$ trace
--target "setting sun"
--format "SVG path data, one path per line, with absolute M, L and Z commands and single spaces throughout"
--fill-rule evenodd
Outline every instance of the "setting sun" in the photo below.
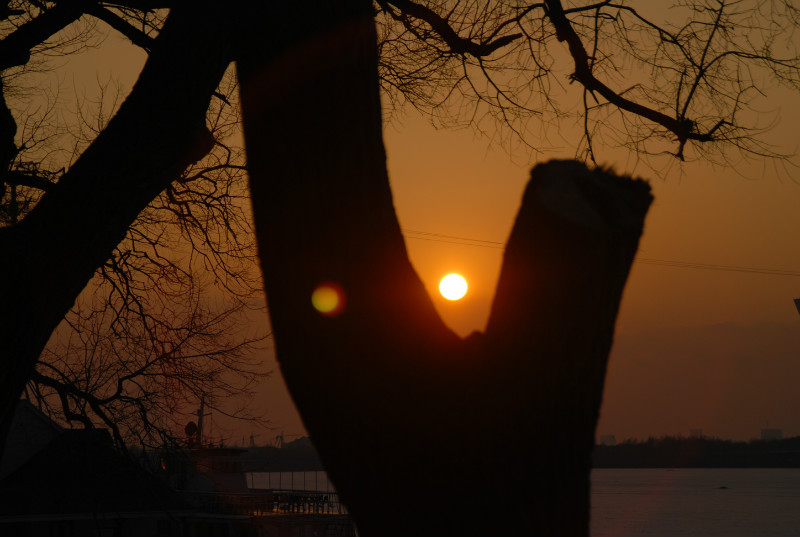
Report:
M 453 273 L 445 276 L 441 281 L 439 287 L 440 292 L 447 300 L 457 300 L 462 298 L 466 294 L 467 288 L 467 282 L 462 276 Z

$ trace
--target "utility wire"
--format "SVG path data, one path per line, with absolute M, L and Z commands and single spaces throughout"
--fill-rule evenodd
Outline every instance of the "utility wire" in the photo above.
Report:
M 710 270 L 748 273 L 781 276 L 789 276 L 800 277 L 800 271 L 790 270 L 750 267 L 727 265 L 722 265 L 676 261 L 645 258 L 636 258 L 635 262 L 660 266 L 701 269 Z
M 407 237 L 415 239 L 466 245 L 469 246 L 475 246 L 502 249 L 505 247 L 505 243 L 501 242 L 477 239 L 441 234 L 431 232 L 403 229 L 401 230 Z
M 721 271 L 780 276 L 800 277 L 800 270 L 790 270 L 755 267 L 701 263 L 649 258 L 637 257 L 634 262 L 658 266 L 693 269 Z M 500 249 L 504 249 L 505 243 L 472 238 L 448 235 L 416 230 L 402 229 L 403 234 L 408 238 L 422 240 L 448 243 L 460 245 Z

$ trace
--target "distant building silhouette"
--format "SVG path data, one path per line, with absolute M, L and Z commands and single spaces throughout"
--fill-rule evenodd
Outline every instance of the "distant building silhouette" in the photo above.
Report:
M 782 433 L 782 429 L 769 428 L 761 430 L 761 440 L 779 440 L 783 438 Z
M 116 449 L 107 429 L 64 429 L 24 399 L 17 405 L 6 449 L 0 458 L 0 536 L 47 535 L 105 535 L 122 537 L 145 535 L 222 536 L 253 537 L 257 535 L 330 535 L 354 537 L 354 526 L 334 491 L 248 489 L 245 478 L 245 472 L 285 472 L 322 470 L 322 465 L 308 437 L 284 444 L 282 449 L 270 447 L 246 449 L 217 447 L 211 448 L 149 450 L 138 455 L 138 461 Z
M 598 440 L 598 444 L 604 446 L 615 446 L 616 442 L 615 435 L 600 435 Z
M 24 399 L 17 405 L 7 447 L 2 457 L 2 477 L 0 481 L 0 536 L 42 535 L 86 536 L 93 535 L 125 536 L 144 535 L 255 535 L 256 529 L 250 522 L 250 518 L 234 511 L 200 509 L 188 496 L 171 488 L 161 479 L 115 449 L 107 429 L 64 429 Z
M 37 408 L 25 400 L 21 400 L 17 406 L 8 436 L 5 450 L 0 456 L 0 481 L 37 454 L 60 435 L 63 429 Z

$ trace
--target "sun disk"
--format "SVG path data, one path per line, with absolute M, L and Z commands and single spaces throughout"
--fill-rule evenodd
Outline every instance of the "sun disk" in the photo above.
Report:
M 449 300 L 457 300 L 462 298 L 467 292 L 467 282 L 461 275 L 453 273 L 445 276 L 440 282 L 439 289 L 443 297 Z

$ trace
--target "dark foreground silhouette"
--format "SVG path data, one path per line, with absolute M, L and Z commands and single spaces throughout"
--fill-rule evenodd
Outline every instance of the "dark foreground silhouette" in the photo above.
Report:
M 587 535 L 591 450 L 618 305 L 651 199 L 647 184 L 565 160 L 535 167 L 508 244 L 487 332 L 462 341 L 442 323 L 408 259 L 392 203 L 383 144 L 372 0 L 310 1 L 277 3 L 235 2 L 229 6 L 231 34 L 206 15 L 210 2 L 178 4 L 171 13 L 135 86 L 114 119 L 19 226 L 0 230 L 0 249 L 11 262 L 0 264 L 0 332 L 5 362 L 0 374 L 0 443 L 9 429 L 13 410 L 51 333 L 144 207 L 211 147 L 204 117 L 212 93 L 232 57 L 237 61 L 253 208 L 265 286 L 281 370 L 328 472 L 352 513 L 362 537 L 404 535 Z M 323 282 L 334 282 L 346 296 L 346 306 L 338 316 L 323 316 L 311 307 L 310 294 Z M 406 509 L 408 497 L 415 497 L 416 510 Z
M 383 147 L 375 30 L 369 1 L 338 3 L 295 3 L 273 19 L 282 23 L 243 50 L 237 64 L 242 88 L 243 117 L 255 221 L 271 320 L 281 370 L 322 461 L 363 536 L 458 536 L 588 535 L 589 476 L 596 423 L 618 305 L 651 199 L 647 184 L 570 161 L 556 161 L 534 167 L 507 248 L 487 331 L 462 341 L 442 323 L 408 259 L 392 203 Z M 311 292 L 323 282 L 333 282 L 345 294 L 346 306 L 337 316 L 322 316 L 310 303 Z M 302 145 L 285 134 L 307 125 Z

